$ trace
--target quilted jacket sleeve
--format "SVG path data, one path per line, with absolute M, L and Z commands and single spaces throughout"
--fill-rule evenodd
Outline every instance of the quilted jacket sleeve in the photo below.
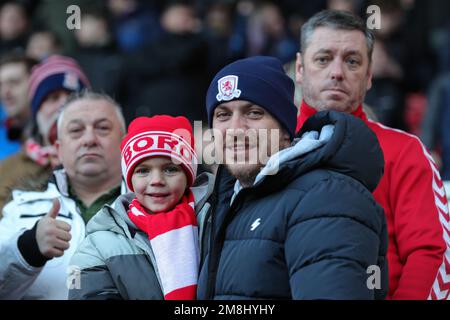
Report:
M 312 186 L 300 200 L 294 212 L 288 218 L 288 230 L 285 246 L 286 259 L 290 276 L 291 291 L 293 299 L 380 299 L 384 298 L 388 289 L 387 278 L 387 264 L 385 258 L 387 247 L 387 235 L 386 224 L 383 210 L 375 202 L 370 192 L 354 179 L 338 174 L 330 174 L 328 179 Z M 302 246 L 297 245 L 302 242 Z
M 21 299 L 39 275 L 43 268 L 30 265 L 24 258 L 19 250 L 18 243 L 18 239 L 27 229 L 18 229 L 17 216 L 17 208 L 12 201 L 3 209 L 3 217 L 0 221 L 0 299 L 5 299 L 12 300 Z
M 122 299 L 118 290 L 112 278 L 106 263 L 101 256 L 92 240 L 92 236 L 87 236 L 71 259 L 71 273 L 69 277 L 71 280 L 71 286 L 69 289 L 69 300 L 93 300 Z

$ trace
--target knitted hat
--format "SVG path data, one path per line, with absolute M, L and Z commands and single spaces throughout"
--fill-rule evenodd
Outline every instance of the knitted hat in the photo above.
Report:
M 31 105 L 33 117 L 35 117 L 43 101 L 51 92 L 61 89 L 71 92 L 77 92 L 87 87 L 89 88 L 90 84 L 88 79 L 76 61 L 68 57 L 57 55 L 53 55 L 48 58 L 33 68 L 30 77 L 30 82 L 28 91 L 28 95 Z
M 236 61 L 226 66 L 217 73 L 210 85 L 207 93 L 206 104 L 209 126 L 212 127 L 212 119 L 215 109 L 219 104 L 233 100 L 247 100 L 262 107 L 274 117 L 278 120 L 281 125 L 286 129 L 292 140 L 295 134 L 297 114 L 297 109 L 293 102 L 295 87 L 293 81 L 285 73 L 281 61 L 274 57 L 262 56 L 255 56 Z
M 194 143 L 192 126 L 187 118 L 181 116 L 175 117 L 164 115 L 157 115 L 152 117 L 138 117 L 131 122 L 128 128 L 128 132 L 121 144 L 122 158 L 122 172 L 126 180 L 127 185 L 130 190 L 134 191 L 131 181 L 132 174 L 137 164 L 150 157 L 162 156 L 171 158 L 176 164 L 180 164 L 183 168 L 188 178 L 188 186 L 192 185 L 196 176 L 198 160 L 194 148 Z

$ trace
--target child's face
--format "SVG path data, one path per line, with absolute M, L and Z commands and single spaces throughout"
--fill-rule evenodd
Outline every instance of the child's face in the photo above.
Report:
M 163 157 L 156 157 L 147 159 L 137 165 L 134 170 L 132 177 L 132 183 L 136 197 L 140 204 L 144 206 L 148 210 L 154 213 L 172 210 L 178 203 L 182 197 L 187 187 L 187 178 L 181 166 L 173 163 L 171 159 Z

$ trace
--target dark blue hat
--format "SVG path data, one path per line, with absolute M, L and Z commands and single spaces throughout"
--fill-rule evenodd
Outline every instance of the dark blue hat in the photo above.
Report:
M 32 112 L 34 116 L 35 116 L 44 100 L 50 93 L 59 90 L 65 90 L 69 92 L 69 93 L 81 91 L 87 87 L 85 85 L 75 74 L 73 84 L 70 85 L 65 83 L 65 79 L 67 79 L 67 74 L 61 74 L 63 73 L 50 76 L 42 81 L 38 87 L 35 93 L 31 102 Z
M 35 117 L 43 101 L 50 93 L 60 89 L 70 92 L 77 92 L 90 87 L 90 84 L 88 79 L 76 61 L 69 57 L 57 55 L 54 55 L 49 57 L 33 68 L 30 76 L 28 94 L 31 104 L 33 117 Z
M 295 85 L 291 78 L 285 74 L 281 61 L 276 58 L 267 56 L 256 56 L 235 61 L 219 71 L 212 81 L 208 89 L 206 100 L 206 106 L 209 126 L 212 127 L 212 121 L 214 110 L 219 104 L 234 100 L 244 100 L 252 102 L 262 107 L 274 117 L 288 132 L 292 141 L 294 136 L 297 122 L 297 109 L 293 102 L 294 98 Z

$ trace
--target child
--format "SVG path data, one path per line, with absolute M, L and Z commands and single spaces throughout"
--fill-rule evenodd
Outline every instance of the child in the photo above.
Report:
M 93 217 L 87 228 L 87 236 L 72 259 L 72 273 L 69 278 L 70 286 L 69 299 L 180 299 L 187 300 L 196 298 L 199 257 L 198 230 L 194 206 L 194 197 L 191 188 L 196 176 L 197 158 L 194 149 L 192 127 L 185 117 L 155 116 L 150 118 L 142 117 L 135 119 L 129 126 L 128 133 L 122 141 L 122 170 L 128 188 L 134 192 L 121 196 L 110 206 L 105 206 Z

